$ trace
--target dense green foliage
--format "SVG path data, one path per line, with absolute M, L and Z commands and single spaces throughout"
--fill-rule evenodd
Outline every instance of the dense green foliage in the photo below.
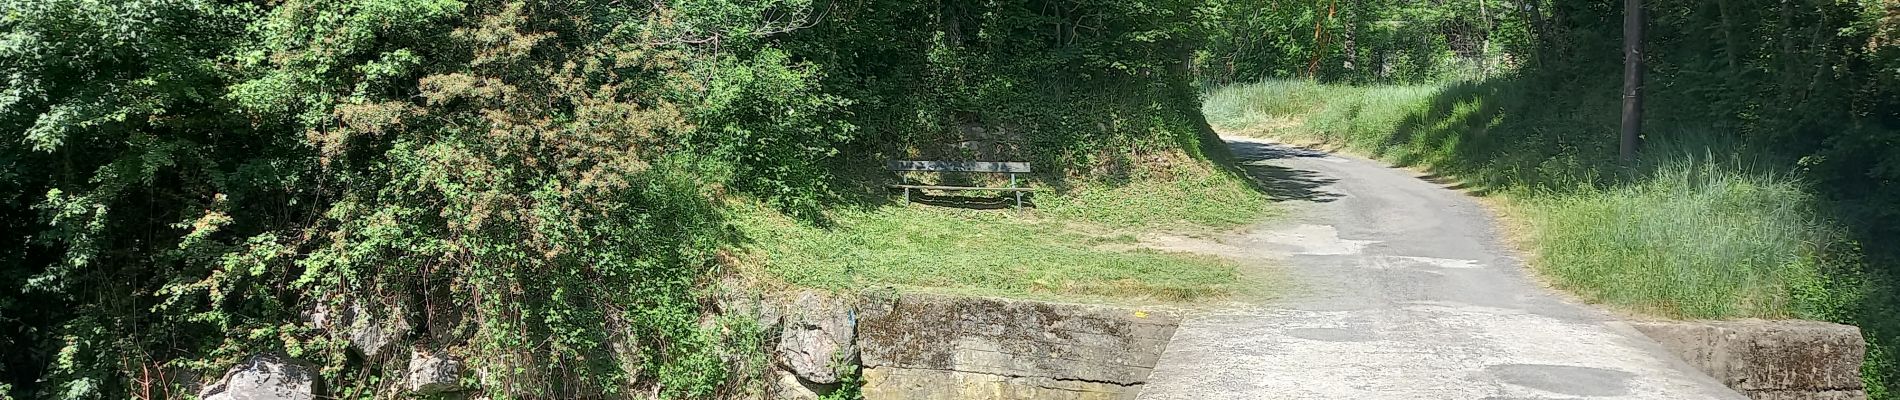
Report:
M 687 2 L 649 10 L 589 2 L 324 1 L 284 3 L 267 8 L 199 2 L 105 3 L 51 1 L 8 3 L 6 129 L 24 135 L 6 144 L 12 211 L 23 214 L 21 289 L 31 294 L 4 315 L 52 318 L 12 337 L 22 349 L 18 366 L 47 369 L 12 371 L 22 389 L 47 397 L 85 398 L 169 389 L 185 371 L 208 372 L 247 352 L 280 347 L 296 356 L 329 360 L 326 375 L 340 383 L 367 379 L 345 366 L 344 352 L 295 323 L 297 312 L 327 304 L 384 303 L 425 325 L 457 324 L 418 340 L 431 347 L 471 346 L 496 385 L 574 393 L 612 391 L 628 380 L 653 381 L 671 395 L 709 395 L 725 378 L 714 335 L 700 326 L 694 291 L 724 233 L 707 192 L 724 177 L 742 188 L 784 181 L 788 175 L 753 160 L 701 161 L 679 154 L 715 154 L 772 136 L 804 149 L 827 148 L 839 123 L 813 118 L 838 102 L 811 90 L 811 73 L 762 41 L 764 32 L 803 22 L 804 14 L 773 14 L 767 11 L 807 9 L 809 4 Z M 612 339 L 666 352 L 634 355 L 620 366 L 598 355 Z M 798 157 L 774 160 L 798 169 L 827 155 L 807 150 Z M 66 302 L 80 305 L 71 314 L 48 316 L 33 309 Z M 339 396 L 379 387 L 340 385 Z M 467 318 L 436 322 L 451 312 L 466 309 Z
M 1482 76 L 1511 70 L 1531 43 L 1523 14 L 1538 6 L 1532 2 L 1500 0 L 1445 0 L 1441 1 L 1355 0 L 1297 1 L 1274 0 L 1229 0 L 1212 2 L 1207 23 L 1216 28 L 1210 30 L 1207 44 L 1196 54 L 1201 80 L 1219 83 L 1250 82 L 1265 78 L 1307 78 L 1357 83 L 1430 81 L 1469 76 Z
M 356 304 L 427 327 L 407 340 L 469 356 L 493 395 L 562 397 L 648 390 L 665 397 L 719 397 L 743 384 L 745 353 L 761 332 L 725 318 L 707 319 L 700 287 L 723 267 L 718 254 L 747 239 L 726 220 L 727 197 L 752 197 L 807 217 L 838 197 L 835 172 L 885 155 L 978 156 L 1035 160 L 1059 189 L 1131 177 L 1141 156 L 1198 155 L 1199 131 L 1183 62 L 1199 36 L 1192 2 L 1008 1 L 987 3 L 750 1 L 305 0 L 281 2 L 25 0 L 0 3 L 0 130 L 12 134 L 0 146 L 0 260 L 0 344 L 8 348 L 0 375 L 18 397 L 91 398 L 174 394 L 252 351 L 283 351 L 321 364 L 330 395 L 360 398 L 394 393 L 385 372 L 297 318 L 304 311 Z M 999 151 L 959 155 L 964 135 L 1001 131 Z
M 903 0 L 848 0 L 832 5 L 824 23 L 795 34 L 788 47 L 821 68 L 824 85 L 852 101 L 845 112 L 864 137 L 851 144 L 856 153 L 955 159 L 985 158 L 1032 161 L 1058 179 L 1068 175 L 1099 177 L 1132 173 L 1140 156 L 1186 151 L 1199 156 L 1198 100 L 1185 75 L 1187 55 L 1203 35 L 1195 20 L 1200 0 L 1121 1 L 1109 0 L 955 2 L 932 3 Z

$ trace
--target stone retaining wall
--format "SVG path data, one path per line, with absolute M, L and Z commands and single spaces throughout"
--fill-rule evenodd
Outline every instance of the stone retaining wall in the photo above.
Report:
M 1860 371 L 1866 345 L 1857 327 L 1810 321 L 1724 321 L 1719 322 L 1632 322 L 1632 326 L 1658 342 L 1685 361 L 1741 393 L 1757 400 L 1857 400 L 1866 398 Z
M 1111 307 L 1058 304 L 1029 301 L 916 294 L 906 294 L 890 298 L 867 298 L 862 301 L 856 336 L 865 378 L 863 392 L 865 399 L 1132 399 L 1147 378 L 1180 321 L 1174 314 Z

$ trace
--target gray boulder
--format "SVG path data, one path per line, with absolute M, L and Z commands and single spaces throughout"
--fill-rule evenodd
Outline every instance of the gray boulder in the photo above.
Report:
M 203 388 L 199 394 L 199 398 L 205 400 L 316 400 L 317 375 L 312 367 L 282 355 L 273 353 L 263 353 L 249 357 L 231 368 L 220 380 Z
M 352 301 L 345 309 L 341 310 L 338 320 L 334 321 L 347 337 L 353 347 L 367 358 L 373 360 L 380 359 L 395 352 L 401 347 L 401 343 L 411 330 L 410 324 L 401 309 L 396 307 L 385 307 L 380 310 L 373 310 L 364 306 L 362 301 Z
M 719 312 L 729 315 L 749 315 L 754 317 L 756 323 L 762 328 L 768 331 L 775 329 L 782 320 L 783 306 L 775 302 L 766 300 L 761 294 L 739 278 L 733 277 L 727 277 L 721 279 L 717 285 L 714 299 Z
M 802 382 L 792 373 L 780 370 L 772 371 L 773 380 L 770 384 L 770 391 L 768 399 L 783 400 L 817 400 L 821 398 L 820 389 L 809 386 Z
M 466 370 L 462 362 L 442 354 L 412 351 L 407 374 L 407 385 L 410 391 L 422 395 L 427 395 L 458 391 L 468 389 L 463 385 L 462 378 Z
M 330 329 L 330 317 L 331 313 L 329 308 L 319 306 L 303 311 L 300 315 L 302 321 L 312 328 L 319 330 L 326 330 Z
M 854 310 L 844 301 L 813 291 L 804 291 L 787 309 L 776 355 L 777 362 L 785 369 L 806 381 L 818 384 L 830 384 L 839 382 L 840 377 L 837 371 L 840 365 L 855 364 L 856 359 Z

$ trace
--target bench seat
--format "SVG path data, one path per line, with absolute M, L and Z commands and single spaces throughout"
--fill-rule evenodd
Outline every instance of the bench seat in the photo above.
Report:
M 1024 162 L 949 161 L 892 160 L 887 162 L 887 169 L 899 173 L 902 183 L 887 186 L 903 189 L 906 203 L 910 201 L 910 191 L 915 190 L 943 190 L 966 191 L 981 190 L 1010 192 L 1014 194 L 1016 206 L 1021 208 L 1023 193 L 1037 193 L 1037 189 L 1018 186 L 1017 173 L 1031 173 L 1031 164 Z M 966 173 L 1008 174 L 1009 178 L 1009 187 L 987 187 L 911 184 L 905 172 Z

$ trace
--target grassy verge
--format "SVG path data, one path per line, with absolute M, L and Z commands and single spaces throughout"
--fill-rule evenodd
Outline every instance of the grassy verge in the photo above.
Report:
M 1900 298 L 1882 276 L 1863 272 L 1858 248 L 1818 211 L 1821 205 L 1802 182 L 1770 167 L 1772 151 L 1753 150 L 1708 132 L 1664 128 L 1660 135 L 1652 129 L 1642 164 L 1628 167 L 1615 164 L 1615 96 L 1532 96 L 1517 82 L 1460 83 L 1442 86 L 1334 86 L 1292 80 L 1228 87 L 1209 94 L 1204 109 L 1212 125 L 1225 132 L 1329 145 L 1458 178 L 1482 193 L 1495 194 L 1518 225 L 1533 268 L 1554 285 L 1596 303 L 1655 317 L 1700 319 L 1801 318 L 1859 324 L 1872 345 L 1865 373 L 1874 398 L 1890 398 L 1897 370 L 1890 346 L 1900 339 L 1900 324 L 1892 320 Z
M 1823 285 L 1827 246 L 1839 242 L 1839 237 L 1813 216 L 1811 197 L 1797 182 L 1765 174 L 1751 174 L 1709 163 L 1681 164 L 1662 168 L 1649 178 L 1624 186 L 1559 195 L 1518 196 L 1539 270 L 1560 287 L 1597 301 L 1623 306 L 1647 314 L 1681 318 L 1824 318 L 1835 305 L 1829 299 L 1858 295 L 1854 292 L 1828 293 L 1839 288 Z
M 915 290 L 1056 300 L 1123 303 L 1193 301 L 1242 293 L 1253 285 L 1243 281 L 1234 262 L 1208 256 L 1165 253 L 1131 248 L 1137 233 L 1153 230 L 1196 232 L 1227 229 L 1264 218 L 1272 209 L 1265 199 L 1234 178 L 1206 168 L 1178 168 L 1163 174 L 1141 177 L 1122 185 L 1089 185 L 1036 199 L 1040 207 L 1021 210 L 970 210 L 919 205 L 894 204 L 862 209 L 842 209 L 829 212 L 830 225 L 818 226 L 781 215 L 762 207 L 743 207 L 737 222 L 746 236 L 753 239 L 750 251 L 765 273 L 794 286 L 849 290 L 888 285 Z

